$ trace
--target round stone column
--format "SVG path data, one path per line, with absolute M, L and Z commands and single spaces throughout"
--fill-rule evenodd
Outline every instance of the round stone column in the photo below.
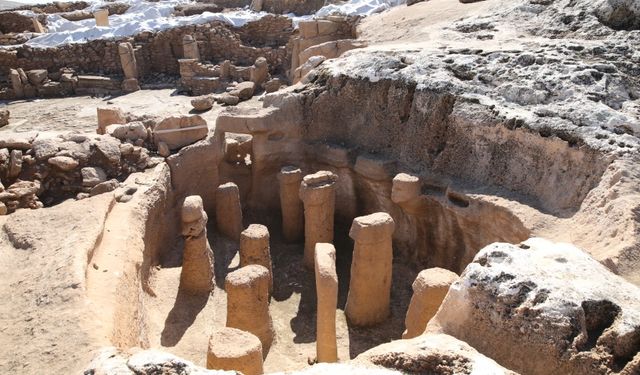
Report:
M 254 335 L 245 331 L 229 327 L 225 327 L 214 332 L 210 337 L 208 345 L 207 360 L 207 369 L 211 369 L 233 371 L 239 371 L 246 375 L 259 375 L 263 374 L 263 367 L 262 346 L 260 340 Z
M 377 324 L 385 320 L 390 312 L 390 292 L 392 277 L 392 261 L 393 257 L 392 242 L 392 237 L 395 227 L 395 223 L 389 214 L 382 212 L 372 214 L 355 218 L 351 227 L 349 236 L 355 241 L 351 267 L 351 277 L 345 311 L 349 323 L 355 326 L 369 326 Z
M 304 204 L 305 237 L 304 258 L 304 264 L 308 269 L 313 269 L 314 265 L 314 251 L 316 243 L 332 243 L 334 231 L 335 193 L 335 183 L 338 176 L 328 171 L 320 171 L 304 177 L 300 186 L 299 195 Z
M 336 260 L 336 252 L 333 244 L 323 243 L 317 243 L 315 247 L 315 274 L 317 298 L 317 323 L 316 336 L 317 362 L 337 362 L 336 316 L 337 301 L 338 295 L 338 281 L 335 264 Z
M 299 241 L 303 238 L 304 232 L 304 223 L 303 204 L 298 193 L 302 179 L 302 173 L 301 169 L 294 166 L 286 166 L 281 169 L 278 177 L 280 188 L 280 200 L 282 216 L 282 228 L 285 241 L 290 243 Z
M 458 275 L 451 271 L 440 268 L 429 268 L 420 272 L 412 285 L 413 293 L 407 313 L 405 321 L 406 330 L 401 338 L 406 339 L 416 337 L 424 333 L 428 323 L 438 310 L 448 291 L 451 284 L 458 279 Z
M 241 233 L 243 229 L 242 220 L 242 212 L 238 187 L 235 183 L 229 182 L 219 186 L 216 191 L 216 219 L 218 231 L 224 236 L 235 241 L 239 241 Z
M 248 265 L 228 274 L 225 280 L 225 289 L 227 293 L 227 317 L 226 326 L 243 330 L 253 334 L 258 337 L 262 345 L 263 359 L 268 352 L 274 337 L 273 326 L 269 311 L 269 271 L 261 265 Z
M 243 267 L 247 265 L 255 264 L 263 266 L 269 271 L 269 289 L 271 293 L 273 290 L 273 282 L 272 263 L 270 253 L 270 237 L 268 229 L 266 226 L 258 224 L 251 224 L 248 228 L 241 232 L 240 241 L 240 266 Z
M 184 238 L 184 247 L 183 258 L 180 281 L 180 289 L 189 294 L 209 293 L 214 287 L 213 257 L 211 249 L 208 242 L 206 229 L 207 219 L 207 215 L 203 207 L 203 202 L 200 196 L 188 196 L 184 201 L 181 211 L 182 231 Z

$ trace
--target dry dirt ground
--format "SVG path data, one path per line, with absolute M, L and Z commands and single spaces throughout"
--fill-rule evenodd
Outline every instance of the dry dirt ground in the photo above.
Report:
M 161 119 L 165 117 L 192 114 L 200 114 L 212 128 L 218 113 L 225 107 L 216 104 L 211 110 L 204 112 L 195 112 L 190 103 L 192 98 L 184 95 L 177 95 L 173 89 L 160 89 L 158 90 L 143 90 L 120 96 L 103 98 L 87 96 L 64 98 L 40 99 L 15 101 L 7 103 L 0 102 L 0 108 L 9 109 L 11 113 L 9 125 L 0 128 L 0 132 L 13 132 L 20 133 L 32 131 L 49 132 L 94 132 L 97 125 L 96 107 L 117 107 L 135 116 L 147 116 Z M 250 100 L 239 104 L 239 107 L 262 105 L 255 97 Z

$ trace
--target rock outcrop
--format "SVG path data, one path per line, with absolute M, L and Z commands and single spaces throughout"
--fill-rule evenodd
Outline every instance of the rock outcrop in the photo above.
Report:
M 427 331 L 440 331 L 467 342 L 479 351 L 511 369 L 527 374 L 638 374 L 640 368 L 640 289 L 615 275 L 580 249 L 567 244 L 557 244 L 541 239 L 531 239 L 518 245 L 496 243 L 482 249 L 456 282 L 451 287 L 439 311 L 427 327 Z

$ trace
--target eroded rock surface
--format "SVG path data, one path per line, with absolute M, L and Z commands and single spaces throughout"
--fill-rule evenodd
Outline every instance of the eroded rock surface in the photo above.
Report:
M 437 314 L 427 327 L 427 331 L 440 331 L 465 341 L 481 352 L 513 370 L 528 374 L 606 374 L 615 373 L 632 374 L 640 372 L 640 289 L 615 275 L 580 249 L 567 244 L 557 244 L 541 239 L 531 239 L 519 245 L 495 244 L 485 247 L 452 286 Z

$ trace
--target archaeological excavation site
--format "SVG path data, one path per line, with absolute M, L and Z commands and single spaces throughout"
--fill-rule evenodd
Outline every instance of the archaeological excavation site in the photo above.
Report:
M 164 375 L 212 374 L 640 375 L 640 0 L 86 0 L 80 1 L 12 0 L 0 3 L 0 374 Z

